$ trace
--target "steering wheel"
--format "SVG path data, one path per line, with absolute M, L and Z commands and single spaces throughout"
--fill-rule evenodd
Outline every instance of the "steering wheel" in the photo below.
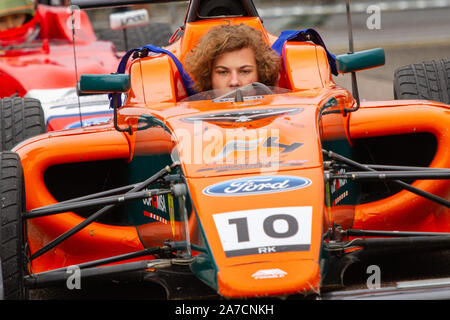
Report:
M 235 98 L 235 102 L 243 102 L 243 97 L 246 96 L 260 94 L 266 95 L 267 94 L 273 94 L 273 92 L 269 87 L 262 83 L 258 82 L 254 82 L 242 87 L 239 87 L 225 94 L 214 99 L 215 100 L 220 100 L 222 99 L 234 97 Z M 254 89 L 254 92 L 250 91 Z

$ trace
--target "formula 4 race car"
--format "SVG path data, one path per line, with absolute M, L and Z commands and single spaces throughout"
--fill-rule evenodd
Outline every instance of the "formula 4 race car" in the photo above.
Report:
M 265 29 L 251 0 L 233 1 L 191 0 L 180 38 L 163 50 L 147 44 L 127 52 L 115 74 L 82 74 L 79 91 L 91 94 L 110 94 L 114 119 L 109 123 L 46 133 L 31 138 L 0 155 L 1 200 L 1 257 L 3 297 L 7 299 L 27 299 L 29 289 L 65 286 L 78 273 L 82 288 L 86 281 L 101 279 L 124 283 L 149 281 L 163 286 L 169 299 L 212 296 L 231 298 L 282 297 L 287 296 L 324 299 L 401 297 L 426 298 L 450 298 L 450 285 L 441 279 L 407 286 L 390 286 L 378 289 L 342 290 L 342 275 L 349 265 L 363 258 L 401 252 L 448 250 L 450 243 L 449 179 L 450 106 L 443 102 L 420 99 L 416 74 L 408 66 L 401 69 L 395 83 L 396 96 L 407 100 L 365 102 L 333 82 L 332 73 L 350 73 L 383 65 L 386 59 L 381 48 L 332 56 L 314 30 L 302 30 L 289 40 L 274 36 Z M 261 31 L 268 42 L 276 49 L 278 43 L 283 64 L 278 87 L 269 87 L 257 82 L 225 94 L 214 92 L 191 93 L 185 84 L 184 57 L 210 28 L 224 23 L 247 24 Z M 71 2 L 83 8 L 146 2 L 150 1 L 79 0 Z M 441 94 L 448 97 L 445 87 Z
M 100 28 L 95 31 L 87 14 L 74 6 L 70 7 L 54 6 L 39 4 L 33 19 L 32 32 L 27 38 L 19 37 L 16 31 L 15 37 L 4 39 L 0 38 L 0 95 L 1 117 L 6 122 L 1 126 L 6 135 L 1 138 L 2 150 L 9 150 L 16 144 L 27 138 L 43 132 L 108 122 L 112 115 L 107 95 L 90 95 L 78 96 L 77 91 L 77 83 L 81 73 L 101 74 L 114 72 L 125 49 L 122 34 L 127 35 L 126 39 L 130 46 L 140 45 L 142 41 L 150 41 L 159 39 L 148 31 L 158 24 L 149 24 L 147 10 L 132 10 L 110 14 L 111 28 Z M 169 28 L 163 32 L 159 29 L 161 36 L 170 36 Z M 128 20 L 121 24 L 119 20 L 125 16 Z M 130 18 L 141 18 L 136 22 Z M 113 42 L 121 46 L 117 49 Z M 146 37 L 142 35 L 143 31 L 147 32 Z

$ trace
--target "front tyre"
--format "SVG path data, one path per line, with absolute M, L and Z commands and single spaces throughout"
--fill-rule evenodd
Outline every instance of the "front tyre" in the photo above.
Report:
M 24 277 L 26 270 L 24 237 L 24 225 L 22 219 L 22 213 L 26 209 L 24 185 L 22 166 L 18 154 L 8 151 L 0 152 L 0 251 L 1 275 L 3 290 L 3 298 L 6 300 L 20 300 L 28 298 L 28 290 L 24 284 Z

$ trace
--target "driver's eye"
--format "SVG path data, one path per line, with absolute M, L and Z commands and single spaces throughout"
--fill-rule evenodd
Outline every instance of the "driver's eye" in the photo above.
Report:
M 241 72 L 242 74 L 246 74 L 246 75 L 251 73 L 251 70 L 242 70 Z

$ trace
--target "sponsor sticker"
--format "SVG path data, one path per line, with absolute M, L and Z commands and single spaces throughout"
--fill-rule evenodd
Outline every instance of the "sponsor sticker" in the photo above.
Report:
M 304 111 L 303 108 L 283 108 L 281 109 L 259 109 L 236 111 L 219 113 L 207 114 L 185 118 L 181 120 L 188 122 L 202 121 L 215 122 L 243 123 L 282 115 L 291 114 Z M 234 98 L 231 98 L 231 101 L 234 101 Z
M 288 273 L 278 268 L 274 268 L 276 269 L 269 269 L 259 270 L 253 274 L 252 275 L 253 278 L 256 279 L 261 279 L 278 278 L 282 278 Z
M 133 10 L 122 12 L 113 13 L 109 16 L 110 20 L 110 26 L 112 30 L 119 30 L 132 27 L 136 27 L 145 25 L 149 23 L 149 18 L 147 9 L 141 9 L 139 10 Z
M 283 176 L 271 176 L 249 177 L 235 179 L 222 182 L 212 185 L 204 189 L 203 193 L 210 196 L 236 196 L 257 195 L 262 194 L 284 192 L 304 188 L 312 184 L 311 180 L 302 177 L 290 176 Z
M 211 167 L 203 168 L 197 170 L 197 172 L 213 171 L 217 172 L 221 172 L 237 170 L 252 169 L 256 169 L 275 166 L 279 167 L 294 166 L 301 166 L 308 161 L 306 160 L 281 160 L 283 161 L 271 162 L 261 162 L 245 164 L 228 165 Z
M 147 211 L 143 211 L 144 216 L 148 217 L 163 223 L 166 224 L 170 223 L 168 222 L 170 221 L 168 221 L 162 217 L 158 215 Z
M 303 207 L 290 207 L 270 208 L 230 212 L 214 214 L 213 217 L 225 255 L 229 257 L 258 254 L 266 254 L 282 252 L 301 251 L 309 251 L 311 242 L 312 212 L 312 206 L 307 206 Z

